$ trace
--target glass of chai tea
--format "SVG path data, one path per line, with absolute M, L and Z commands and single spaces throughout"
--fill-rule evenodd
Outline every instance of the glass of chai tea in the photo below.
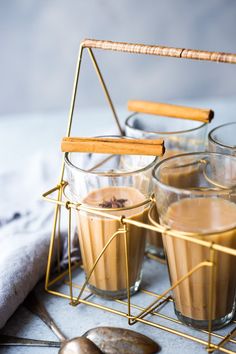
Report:
M 146 139 L 154 139 L 163 138 L 165 142 L 165 153 L 162 159 L 185 152 L 190 152 L 205 151 L 205 145 L 207 129 L 207 124 L 200 122 L 186 119 L 162 117 L 160 116 L 141 113 L 135 113 L 128 117 L 125 123 L 125 132 L 127 137 Z M 161 234 L 156 232 L 147 230 L 146 233 L 146 239 L 147 243 L 146 247 L 148 252 L 162 259 L 166 258 L 165 257 L 163 246 L 162 238 Z M 153 217 L 158 218 L 157 211 L 154 208 L 153 213 Z
M 192 153 L 171 157 L 160 162 L 154 170 L 153 175 L 154 188 L 157 208 L 161 224 L 178 232 L 186 233 L 192 239 L 202 240 L 231 248 L 236 249 L 236 157 L 222 154 L 207 153 Z M 208 320 L 212 319 L 212 328 L 219 328 L 232 320 L 235 310 L 236 280 L 236 256 L 219 251 L 215 251 L 215 277 L 212 284 L 213 300 L 212 314 L 210 310 L 210 300 L 211 266 L 202 266 L 173 289 L 174 306 L 177 317 L 186 324 L 201 329 L 208 328 Z M 199 244 L 163 233 L 163 240 L 166 253 L 170 280 L 173 285 L 199 264 L 210 260 L 210 248 L 203 246 Z M 188 183 L 182 183 L 187 176 Z
M 230 123 L 224 124 L 215 128 L 211 130 L 208 136 L 208 143 L 209 151 L 222 153 L 236 156 L 236 122 L 232 122 Z
M 113 155 L 90 153 L 66 153 L 65 158 L 68 179 L 68 183 L 71 199 L 89 209 L 88 211 L 83 210 L 77 211 L 77 218 L 79 241 L 85 273 L 87 278 L 96 260 L 109 240 L 117 233 L 99 260 L 88 281 L 88 286 L 93 293 L 106 298 L 118 299 L 127 297 L 127 281 L 124 232 L 118 232 L 123 226 L 121 221 L 123 216 L 143 223 L 147 222 L 147 215 L 150 203 L 150 197 L 153 190 L 152 185 L 152 171 L 157 161 L 156 157 L 150 156 L 128 155 Z M 145 236 L 144 229 L 127 223 L 127 247 L 130 295 L 138 290 L 141 279 L 141 271 L 145 248 Z M 92 212 L 100 211 L 117 217 L 111 218 L 96 214 Z

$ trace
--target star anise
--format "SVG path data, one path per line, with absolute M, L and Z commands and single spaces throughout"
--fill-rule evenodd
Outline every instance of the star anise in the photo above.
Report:
M 100 202 L 99 207 L 106 208 L 121 208 L 125 207 L 125 202 L 128 200 L 126 199 L 121 198 L 117 199 L 114 195 L 110 200 L 104 200 L 101 204 Z

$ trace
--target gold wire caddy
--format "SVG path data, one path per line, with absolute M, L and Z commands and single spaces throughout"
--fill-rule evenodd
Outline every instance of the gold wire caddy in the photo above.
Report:
M 55 209 L 52 233 L 50 242 L 45 284 L 45 288 L 48 293 L 65 298 L 74 306 L 81 304 L 89 305 L 93 308 L 101 309 L 126 318 L 130 326 L 137 322 L 157 328 L 193 341 L 204 346 L 209 353 L 218 350 L 225 353 L 236 353 L 236 342 L 233 338 L 236 333 L 236 326 L 228 334 L 224 335 L 212 331 L 211 315 L 215 296 L 213 286 L 216 265 L 215 260 L 216 252 L 223 252 L 230 255 L 236 256 L 236 250 L 221 245 L 191 237 L 192 236 L 162 226 L 154 221 L 151 216 L 152 206 L 149 211 L 149 218 L 152 222 L 152 225 L 142 223 L 125 217 L 114 216 L 104 211 L 91 209 L 81 204 L 77 204 L 64 197 L 64 193 L 67 183 L 64 179 L 65 164 L 63 159 L 60 177 L 57 185 L 43 194 L 43 198 L 49 202 L 55 204 Z M 125 268 L 127 292 L 127 301 L 113 299 L 114 303 L 125 305 L 126 311 L 122 311 L 111 306 L 106 306 L 93 301 L 94 294 L 87 290 L 86 285 L 99 260 L 102 256 L 113 239 L 117 237 L 117 233 L 112 235 L 96 260 L 85 281 L 81 286 L 73 281 L 73 274 L 80 264 L 72 264 L 71 255 L 72 217 L 72 210 L 83 211 L 108 218 L 115 219 L 121 223 L 118 233 L 124 235 L 125 253 Z M 145 307 L 132 303 L 129 288 L 129 272 L 127 246 L 127 226 L 130 224 L 149 230 L 167 234 L 172 237 L 188 241 L 200 245 L 209 249 L 209 258 L 199 264 L 193 268 L 173 285 L 160 294 L 140 288 L 139 293 L 147 295 L 155 299 Z M 87 39 L 81 43 L 78 57 L 66 136 L 70 137 L 71 130 L 83 53 L 86 48 L 91 59 L 118 128 L 121 134 L 123 133 L 116 111 L 92 49 L 97 49 L 139 54 L 162 56 L 236 64 L 236 54 L 202 51 L 189 49 L 126 43 Z M 199 269 L 209 267 L 211 273 L 209 293 L 210 314 L 208 324 L 208 330 L 196 330 L 196 336 L 185 331 L 177 330 L 169 325 L 165 325 L 152 321 L 153 317 L 166 320 L 171 323 L 183 325 L 178 319 L 158 312 L 164 305 L 173 302 L 169 292 Z M 68 227 L 68 269 L 65 271 L 60 269 L 60 254 L 61 218 L 62 210 L 67 213 Z M 68 285 L 69 293 L 55 290 L 55 285 L 62 281 Z M 57 255 L 57 275 L 52 275 L 53 255 L 55 251 Z M 235 349 L 227 349 L 222 346 L 228 342 L 235 345 Z M 154 205 L 154 199 L 150 198 L 143 203 Z M 89 295 L 81 297 L 84 293 Z M 135 309 L 138 314 L 131 311 Z M 217 344 L 212 340 L 217 339 Z M 199 334 L 205 334 L 204 338 Z M 56 193 L 56 197 L 51 196 Z M 148 314 L 151 318 L 147 319 Z M 79 294 L 75 295 L 79 290 Z

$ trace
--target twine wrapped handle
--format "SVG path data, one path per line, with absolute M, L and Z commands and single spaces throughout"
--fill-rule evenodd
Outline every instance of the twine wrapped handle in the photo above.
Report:
M 92 138 L 70 137 L 65 137 L 62 139 L 61 148 L 62 152 L 79 152 L 98 153 L 111 154 L 144 155 L 161 156 L 165 153 L 164 143 L 163 139 L 157 139 L 151 140 L 145 139 L 141 139 L 103 138 Z
M 128 103 L 128 109 L 129 111 L 146 113 L 149 114 L 171 117 L 200 121 L 204 123 L 210 123 L 214 116 L 214 111 L 210 109 L 205 109 L 195 108 L 177 105 L 163 103 L 146 101 L 136 100 L 129 100 Z
M 232 53 L 216 52 L 201 50 L 163 46 L 157 45 L 149 45 L 137 43 L 116 42 L 107 40 L 86 39 L 81 42 L 82 48 L 91 48 L 112 51 L 124 52 L 128 53 L 141 54 L 145 54 L 159 56 L 172 57 L 186 59 L 207 61 L 223 63 L 236 64 L 236 54 Z

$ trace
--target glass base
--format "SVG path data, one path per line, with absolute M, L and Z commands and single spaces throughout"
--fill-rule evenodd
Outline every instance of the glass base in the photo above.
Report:
M 202 329 L 207 330 L 208 328 L 208 320 L 198 320 L 190 318 L 187 317 L 183 315 L 178 311 L 175 308 L 175 313 L 178 319 L 185 324 L 191 327 L 193 327 L 197 329 Z M 234 311 L 232 311 L 232 312 L 223 317 L 216 319 L 212 320 L 212 330 L 220 329 L 221 328 L 228 324 L 232 321 L 234 315 Z
M 100 289 L 94 286 L 95 285 L 88 284 L 87 286 L 92 293 L 101 297 L 104 298 L 112 300 L 119 299 L 126 299 L 127 297 L 127 289 L 115 290 L 117 291 L 106 290 Z M 130 296 L 136 293 L 138 290 L 140 286 L 141 281 L 141 277 L 136 281 L 134 285 L 130 287 Z
M 157 247 L 151 244 L 147 244 L 146 249 L 146 253 L 149 253 L 154 256 L 163 260 L 165 260 L 166 259 L 164 251 L 164 249 L 160 247 Z

